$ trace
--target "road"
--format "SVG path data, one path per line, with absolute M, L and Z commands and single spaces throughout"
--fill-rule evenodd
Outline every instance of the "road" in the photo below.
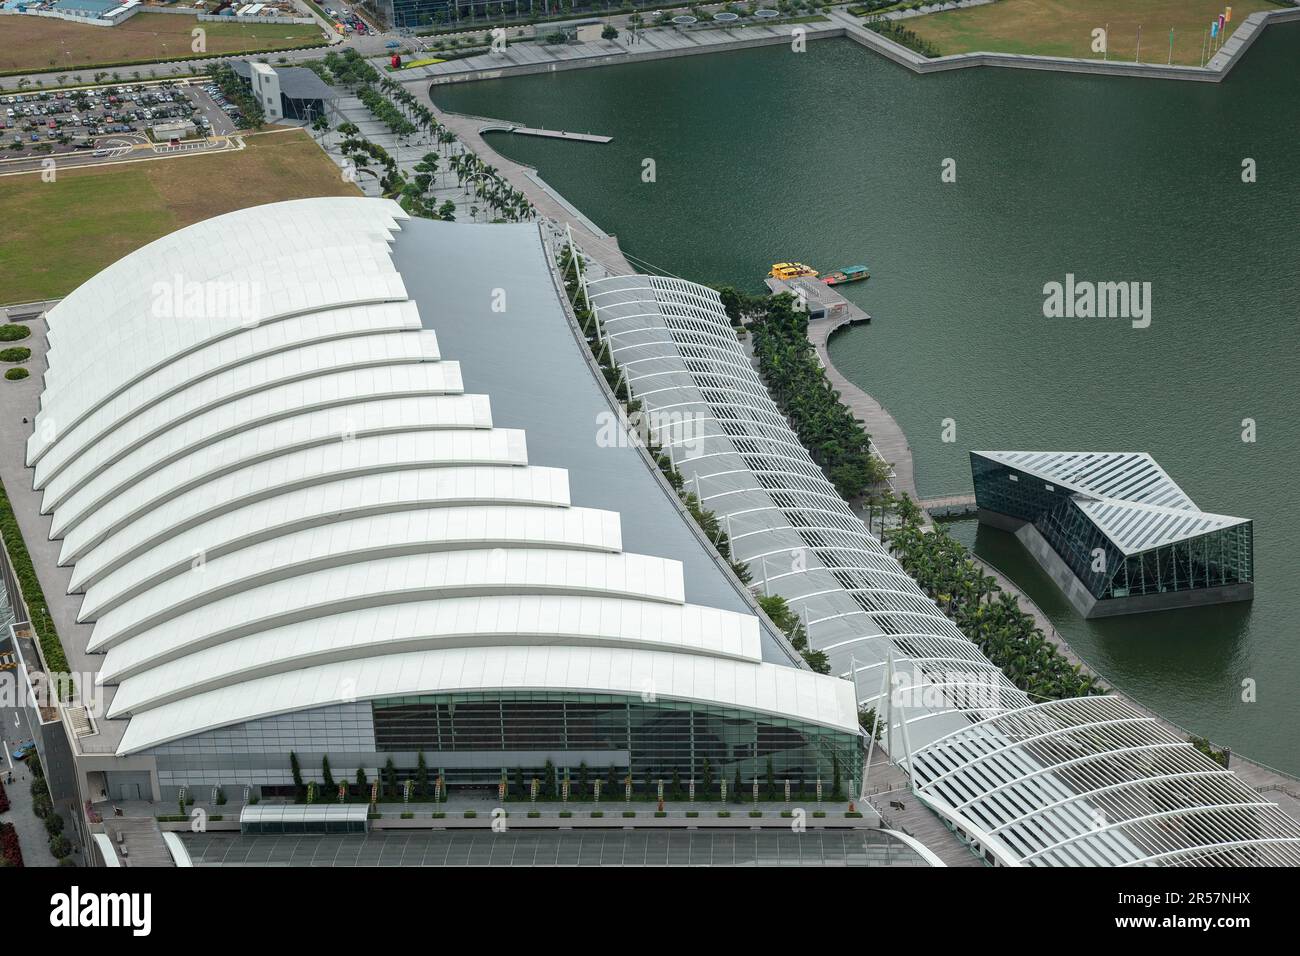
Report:
M 440 36 L 419 37 L 402 35 L 395 31 L 326 39 L 323 33 L 320 47 L 281 51 L 271 54 L 232 55 L 213 58 L 182 60 L 130 67 L 147 73 L 150 79 L 180 78 L 195 72 L 203 72 L 215 62 L 242 59 L 273 59 L 277 64 L 283 59 L 288 65 L 321 58 L 328 49 L 354 49 L 369 59 L 387 58 L 387 42 L 397 40 L 405 47 L 426 51 L 444 38 L 453 36 L 463 41 L 472 37 L 486 42 L 490 27 L 476 33 L 448 31 Z M 38 81 L 48 90 L 62 86 L 110 84 L 111 71 L 62 69 L 0 78 L 0 92 L 35 89 Z M 564 25 L 564 20 L 530 27 L 506 24 L 510 36 L 553 31 Z M 617 13 L 600 19 L 607 20 L 623 32 L 628 29 L 628 15 Z M 349 4 L 327 0 L 321 6 L 343 12 Z M 711 4 L 699 8 L 707 13 L 722 9 L 723 4 Z M 574 22 L 588 22 L 599 15 L 573 17 Z M 368 14 L 361 17 L 369 26 L 374 27 L 372 18 Z M 642 13 L 648 22 L 653 17 L 653 13 Z

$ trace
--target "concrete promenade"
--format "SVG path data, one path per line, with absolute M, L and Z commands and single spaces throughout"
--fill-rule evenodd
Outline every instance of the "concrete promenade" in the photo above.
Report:
M 745 25 L 731 27 L 651 28 L 613 40 L 553 46 L 531 43 L 511 43 L 505 50 L 402 71 L 401 83 L 411 85 L 427 83 L 438 85 L 605 66 L 792 43 L 794 30 L 801 30 L 805 40 L 846 37 L 921 75 L 979 66 L 1206 82 L 1218 82 L 1225 78 L 1268 24 L 1300 21 L 1300 7 L 1254 13 L 1247 17 L 1204 67 L 1060 57 L 979 52 L 927 58 L 863 26 L 862 19 L 836 8 L 821 21 L 797 24 Z M 905 14 L 915 16 L 977 4 L 944 3 Z M 885 15 L 890 19 L 903 19 L 903 15 Z
M 807 335 L 832 385 L 840 394 L 840 399 L 864 425 L 879 456 L 891 466 L 892 472 L 889 484 L 897 495 L 907 494 L 915 501 L 919 501 L 915 483 L 912 452 L 906 436 L 894 418 L 884 406 L 843 375 L 830 360 L 828 344 L 832 334 L 851 323 L 848 315 L 837 319 L 829 319 L 809 322 Z
M 422 104 L 431 110 L 439 121 L 455 134 L 463 146 L 494 167 L 515 188 L 521 191 L 536 209 L 539 218 L 553 220 L 572 229 L 574 241 L 610 275 L 625 275 L 637 272 L 624 256 L 615 237 L 602 231 L 542 181 L 535 170 L 505 157 L 493 150 L 480 133 L 484 127 L 501 126 L 501 121 L 448 112 L 440 108 L 430 99 L 427 84 L 422 83 L 411 89 Z

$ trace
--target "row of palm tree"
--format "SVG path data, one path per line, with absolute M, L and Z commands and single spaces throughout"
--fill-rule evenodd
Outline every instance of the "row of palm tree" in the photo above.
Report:
M 941 528 L 927 532 L 922 527 L 920 509 L 904 494 L 897 506 L 898 524 L 884 532 L 885 543 L 913 579 L 1004 674 L 1014 685 L 1036 699 L 1059 699 L 1105 693 L 1095 677 L 1083 672 L 1081 665 L 1070 663 L 1041 631 L 1031 615 L 1022 610 L 1016 596 L 1001 589 L 993 578 L 971 556 L 967 548 Z
M 432 146 L 413 167 L 416 175 L 409 180 L 403 175 L 390 192 L 411 213 L 429 218 L 454 219 L 456 203 L 447 200 L 438 205 L 432 194 L 439 188 L 447 188 L 449 176 L 455 175 L 457 187 L 470 201 L 471 218 L 477 220 L 481 210 L 497 221 L 521 222 L 531 220 L 537 212 L 525 195 L 508 182 L 498 170 L 464 147 L 448 127 L 439 121 L 432 111 L 400 84 L 380 74 L 354 50 L 327 54 L 316 72 L 329 74 L 328 80 L 348 87 L 377 119 L 385 124 L 397 139 L 400 146 L 419 145 Z M 360 133 L 354 124 L 344 124 L 339 131 L 354 136 Z
M 870 438 L 829 381 L 807 336 L 807 313 L 794 307 L 794 300 L 788 293 L 762 299 L 762 311 L 752 322 L 754 352 L 759 362 L 759 370 L 771 394 L 804 445 L 842 497 L 851 500 L 860 498 L 887 479 L 887 465 L 871 452 Z

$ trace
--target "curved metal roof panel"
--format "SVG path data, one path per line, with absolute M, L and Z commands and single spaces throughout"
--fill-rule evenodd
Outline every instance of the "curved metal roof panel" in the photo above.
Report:
M 670 555 L 627 552 L 620 515 L 611 508 L 574 507 L 565 468 L 531 466 L 524 429 L 495 427 L 489 396 L 465 393 L 460 365 L 444 357 L 394 265 L 390 244 L 406 216 L 388 200 L 314 200 L 250 209 L 185 229 L 138 251 L 89 281 L 49 314 L 50 372 L 29 454 L 75 587 L 86 589 L 80 619 L 94 623 L 84 652 L 104 652 L 99 677 L 111 697 L 109 723 L 127 722 L 118 752 L 136 752 L 201 730 L 362 697 L 494 688 L 649 693 L 813 721 L 856 734 L 853 689 L 845 681 L 762 660 L 761 620 L 745 610 L 687 603 L 683 563 Z M 540 422 L 545 451 L 608 475 L 580 442 L 590 443 L 584 419 Z M 649 524 L 688 521 L 667 493 L 634 507 L 656 511 Z M 546 269 L 526 291 L 563 318 L 558 291 Z M 96 347 L 105 326 L 133 345 L 129 353 Z M 214 285 L 239 309 L 210 310 Z M 662 481 L 647 460 L 636 477 Z M 491 351 L 477 342 L 470 351 L 480 363 Z
M 742 662 L 726 658 L 613 647 L 532 646 L 461 648 L 413 652 L 309 667 L 195 695 L 133 716 L 119 748 L 125 755 L 229 723 L 339 703 L 390 696 L 478 691 L 547 689 L 563 691 L 658 697 L 718 705 L 795 719 L 857 733 L 857 718 L 850 685 L 806 671 L 767 663 Z
M 396 467 L 360 475 L 316 474 L 315 480 L 276 490 L 268 497 L 240 494 L 232 478 L 204 488 L 202 495 L 188 494 L 140 517 L 126 531 L 115 534 L 78 559 L 70 586 L 73 591 L 84 591 L 108 575 L 116 578 L 106 589 L 123 600 L 141 588 L 189 568 L 198 554 L 213 557 L 297 530 L 355 517 L 421 508 L 450 507 L 489 503 L 567 507 L 569 503 L 567 473 L 558 469 L 527 466 Z M 139 565 L 132 559 L 146 557 Z
M 176 699 L 259 677 L 335 660 L 364 658 L 382 652 L 458 647 L 550 645 L 647 648 L 760 661 L 758 623 L 754 617 L 720 609 L 603 597 L 539 595 L 494 595 L 411 602 L 357 610 L 259 632 L 186 655 L 121 680 L 109 716 L 139 713 Z

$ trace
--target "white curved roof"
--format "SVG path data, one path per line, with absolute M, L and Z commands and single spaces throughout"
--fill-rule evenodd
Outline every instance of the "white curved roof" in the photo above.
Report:
M 910 773 L 913 792 L 1009 865 L 1300 864 L 1300 826 L 1280 808 L 1122 699 L 1095 697 L 1037 704 L 1010 682 L 914 582 L 834 490 L 771 400 L 737 338 L 716 292 L 677 278 L 631 275 L 588 281 L 586 290 L 605 338 L 634 398 L 642 403 L 651 437 L 669 451 L 689 490 L 722 520 L 734 553 L 766 591 L 782 595 L 805 623 L 811 645 L 827 654 L 834 672 L 853 676 L 861 705 L 878 708 L 891 759 Z M 1128 495 L 1148 514 L 1177 510 L 1185 517 L 1206 519 L 1149 457 L 1004 453 L 1088 494 Z M 897 679 L 898 694 L 885 694 L 887 678 Z
M 96 276 L 49 313 L 50 368 L 28 457 L 75 587 L 85 590 L 80 619 L 93 623 L 86 650 L 104 654 L 99 681 L 110 688 L 109 720 L 127 722 L 117 752 L 135 753 L 187 735 L 264 716 L 370 697 L 476 689 L 560 689 L 657 695 L 802 719 L 857 734 L 856 705 L 848 682 L 761 660 L 759 621 L 747 613 L 686 604 L 682 565 L 674 559 L 624 552 L 619 514 L 572 503 L 565 470 L 531 466 L 524 431 L 494 426 L 489 396 L 466 394 L 455 356 L 443 357 L 393 266 L 387 244 L 406 216 L 388 200 L 320 199 L 253 208 L 194 226 L 147 246 Z M 104 348 L 106 328 L 130 349 Z
M 533 646 L 521 647 L 491 646 L 405 653 L 315 666 L 202 693 L 134 715 L 119 749 L 126 754 L 235 721 L 241 722 L 279 713 L 378 697 L 416 694 L 547 688 L 578 693 L 652 694 L 658 697 L 729 706 L 849 730 L 856 727 L 856 713 L 843 695 L 832 690 L 843 682 L 800 669 L 717 657 L 612 647 Z
M 150 512 L 129 525 L 129 533 L 117 532 L 77 561 L 71 583 L 73 590 L 84 591 L 109 574 L 118 577 L 107 589 L 121 599 L 132 596 L 137 589 L 189 568 L 198 553 L 213 558 L 250 544 L 297 530 L 357 516 L 408 509 L 486 504 L 524 504 L 566 507 L 570 504 L 566 471 L 540 467 L 412 467 L 405 463 L 389 462 L 389 470 L 359 475 L 343 475 L 322 471 L 309 484 L 298 482 L 264 496 L 240 495 L 234 478 L 222 479 Z M 148 550 L 148 561 L 140 564 L 126 564 Z

